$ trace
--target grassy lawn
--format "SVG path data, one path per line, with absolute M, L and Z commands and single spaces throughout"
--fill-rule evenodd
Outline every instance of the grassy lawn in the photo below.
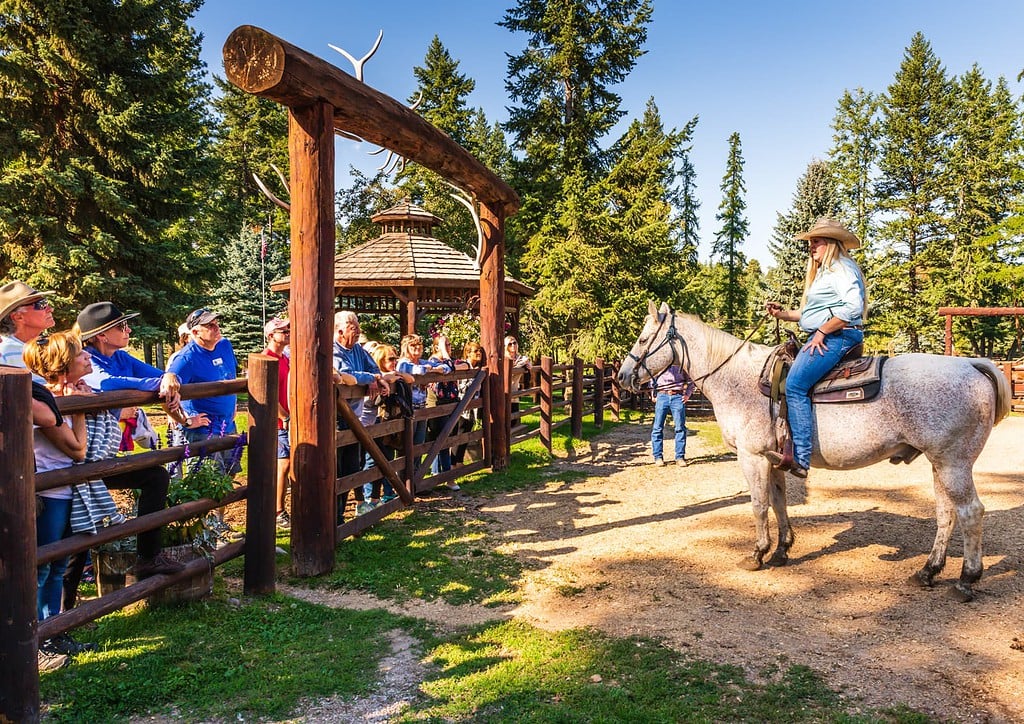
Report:
M 425 623 L 385 612 L 337 610 L 280 596 L 237 600 L 224 586 L 223 575 L 240 576 L 239 561 L 219 569 L 213 598 L 183 607 L 137 608 L 106 616 L 93 629 L 77 631 L 75 637 L 100 643 L 100 651 L 81 656 L 72 666 L 40 677 L 47 721 L 118 722 L 157 714 L 187 721 L 244 721 L 289 719 L 305 702 L 328 696 L 356 697 L 373 691 L 378 662 L 388 653 L 387 632 L 400 628 L 419 641 L 428 672 L 416 701 L 396 721 L 463 722 L 635 722 L 732 721 L 924 722 L 928 719 L 902 707 L 856 715 L 813 671 L 799 665 L 778 671 L 765 682 L 750 682 L 739 669 L 696 659 L 644 638 L 617 639 L 589 629 L 549 633 L 518 622 L 495 622 L 453 634 L 435 630 Z M 286 561 L 282 558 L 281 581 L 308 587 L 357 589 L 391 600 L 420 599 L 491 605 L 514 601 L 523 571 L 516 559 L 498 552 L 500 541 L 484 521 L 457 505 L 427 505 L 393 515 L 361 537 L 338 546 L 336 571 L 314 580 L 286 579 Z M 509 470 L 477 473 L 462 494 L 469 499 L 576 479 L 578 473 L 547 475 L 551 457 L 535 438 L 515 447 Z M 689 421 L 708 440 L 718 431 L 713 422 Z M 557 430 L 555 448 L 563 451 L 573 443 Z M 281 536 L 278 544 L 287 549 L 288 537 Z M 588 424 L 584 436 L 596 433 Z

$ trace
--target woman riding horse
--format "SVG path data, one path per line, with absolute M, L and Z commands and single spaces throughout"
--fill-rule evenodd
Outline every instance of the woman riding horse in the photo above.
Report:
M 806 478 L 811 459 L 813 418 L 810 391 L 853 348 L 863 341 L 863 325 L 866 312 L 866 295 L 863 274 L 848 252 L 861 245 L 858 237 L 833 219 L 822 218 L 808 231 L 794 237 L 808 242 L 810 251 L 801 310 L 787 310 L 775 301 L 766 303 L 767 312 L 775 318 L 799 323 L 800 328 L 811 335 L 794 360 L 786 380 L 786 399 L 793 446 L 793 461 L 772 450 L 767 454 L 777 468 L 790 471 L 795 477 Z

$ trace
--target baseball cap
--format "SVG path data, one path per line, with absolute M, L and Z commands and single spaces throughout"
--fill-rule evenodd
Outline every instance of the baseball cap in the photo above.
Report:
M 190 330 L 198 326 L 208 324 L 219 318 L 219 314 L 204 308 L 193 310 L 188 316 L 185 323 Z
M 264 335 L 267 337 L 278 331 L 286 331 L 290 329 L 290 324 L 289 320 L 276 317 L 274 317 L 265 324 L 264 331 Z

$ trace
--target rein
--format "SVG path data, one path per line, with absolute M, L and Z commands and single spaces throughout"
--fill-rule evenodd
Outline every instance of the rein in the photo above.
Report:
M 626 355 L 634 361 L 635 365 L 646 371 L 653 382 L 656 377 L 646 364 L 646 359 L 667 344 L 673 353 L 673 363 L 682 363 L 683 354 L 678 354 L 673 342 L 678 340 L 681 344 L 683 353 L 687 352 L 686 344 L 675 328 L 675 314 L 670 311 L 665 317 L 671 320 L 669 327 L 660 343 L 652 349 L 648 348 L 639 358 L 631 352 Z M 690 379 L 696 387 L 700 388 L 699 382 L 707 379 L 727 364 L 759 330 L 767 317 L 761 317 L 749 334 L 743 339 L 738 347 L 710 371 L 698 377 Z M 664 323 L 664 319 L 659 326 L 659 332 Z

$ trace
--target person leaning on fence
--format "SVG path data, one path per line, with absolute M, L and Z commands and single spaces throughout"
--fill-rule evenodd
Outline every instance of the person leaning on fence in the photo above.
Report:
M 229 381 L 236 379 L 238 368 L 232 345 L 221 333 L 218 314 L 202 307 L 190 313 L 186 320 L 192 338 L 168 366 L 168 371 L 176 374 L 182 384 Z M 187 417 L 182 432 L 187 444 L 193 444 L 215 437 L 220 437 L 236 433 L 235 417 L 237 408 L 237 398 L 233 393 L 183 401 L 181 406 Z M 189 465 L 190 469 L 200 464 L 203 459 L 213 460 L 222 473 L 233 476 L 242 469 L 232 448 L 194 457 Z M 230 530 L 223 520 L 223 509 L 217 509 L 213 515 L 213 531 L 223 538 L 229 536 Z
M 136 359 L 124 350 L 129 345 L 131 329 L 127 321 L 139 315 L 133 313 L 125 314 L 111 302 L 100 302 L 85 306 L 77 317 L 72 331 L 82 336 L 93 368 L 83 379 L 94 392 L 130 389 L 157 392 L 164 400 L 164 408 L 170 418 L 183 422 L 187 419 L 180 402 L 178 377 Z M 105 476 L 104 482 L 109 489 L 140 490 L 137 513 L 141 516 L 159 512 L 166 507 L 170 476 L 162 465 L 154 465 L 136 471 Z M 133 572 L 140 579 L 159 574 L 170 574 L 182 570 L 183 564 L 166 556 L 161 550 L 161 528 L 140 532 L 137 538 L 137 560 Z M 76 556 L 69 568 L 65 602 L 74 605 L 75 595 L 85 560 Z M 116 419 L 120 417 L 120 410 L 111 408 L 110 413 Z M 198 417 L 191 421 L 194 426 L 204 418 Z
M 0 365 L 26 369 L 22 355 L 24 343 L 32 340 L 54 325 L 53 308 L 45 298 L 55 292 L 40 292 L 19 281 L 11 281 L 0 288 Z M 44 383 L 42 378 L 33 373 L 33 396 L 32 409 L 33 419 L 41 426 L 50 427 L 58 423 L 49 407 L 42 401 L 40 391 Z
M 353 311 L 343 310 L 335 314 L 335 339 L 333 347 L 334 368 L 338 376 L 335 380 L 348 384 L 373 385 L 386 394 L 389 390 L 389 384 L 383 377 L 377 365 L 358 341 L 361 331 L 358 316 Z M 364 452 L 358 441 L 339 447 L 336 452 L 338 476 L 343 477 L 363 470 Z M 362 486 L 358 486 L 352 490 L 356 503 L 356 514 L 360 515 L 373 509 L 365 500 Z M 347 489 L 339 495 L 336 519 L 338 525 L 343 524 L 348 495 Z M 358 419 L 361 415 L 364 397 L 349 399 L 347 403 Z M 348 424 L 338 415 L 337 424 L 339 430 L 348 429 Z
M 442 371 L 448 368 L 444 364 L 438 361 L 423 358 L 423 338 L 417 334 L 410 334 L 402 337 L 400 343 L 400 356 L 397 366 L 398 371 L 414 376 L 426 374 L 431 371 Z M 414 409 L 421 409 L 425 407 L 427 402 L 427 386 L 423 384 L 414 384 L 412 388 L 412 400 Z M 420 445 L 426 440 L 427 424 L 425 420 L 416 421 L 414 428 L 414 445 Z
M 688 375 L 677 365 L 672 365 L 657 377 L 652 388 L 652 396 L 655 402 L 655 411 L 651 434 L 652 452 L 655 464 L 660 466 L 665 464 L 663 453 L 664 430 L 669 412 L 672 416 L 674 428 L 674 456 L 676 464 L 684 467 L 688 465 L 685 453 L 687 430 L 685 425 L 686 419 L 686 402 L 694 388 L 694 384 Z
M 509 335 L 504 338 L 505 357 L 511 360 L 512 375 L 509 384 L 510 393 L 517 393 L 521 388 L 530 386 L 529 373 L 531 369 L 531 363 L 528 357 L 521 354 L 518 341 L 514 336 Z M 511 404 L 512 420 L 513 424 L 518 423 L 518 414 L 520 407 L 519 398 L 514 398 Z
M 63 332 L 29 341 L 22 347 L 25 366 L 45 381 L 48 389 L 56 396 L 92 394 L 89 388 L 80 378 L 90 368 L 88 355 L 84 353 L 78 338 Z M 33 429 L 33 447 L 36 473 L 66 468 L 85 460 L 88 442 L 85 415 L 77 413 L 63 416 L 65 425 Z M 72 534 L 71 524 L 75 493 L 71 485 L 41 491 L 36 494 L 37 509 L 36 528 L 37 547 L 56 542 Z M 57 615 L 61 609 L 64 576 L 68 563 L 68 556 L 37 566 L 37 617 L 39 621 Z M 94 648 L 95 644 L 81 644 L 65 633 L 39 644 L 38 665 L 43 670 L 65 665 L 69 657 Z
M 288 384 L 290 369 L 290 357 L 283 352 L 290 341 L 290 324 L 288 320 L 274 317 L 264 325 L 264 333 L 266 344 L 263 354 L 278 360 L 278 397 L 277 450 L 276 525 L 278 529 L 287 530 L 291 527 L 290 516 L 285 505 L 290 464 L 290 415 L 288 395 Z
M 480 343 L 475 341 L 469 341 L 464 347 L 462 357 L 470 369 L 479 370 L 486 366 L 486 353 Z M 461 415 L 457 428 L 457 433 L 461 435 L 473 431 L 480 419 L 481 408 L 466 409 Z M 454 464 L 460 465 L 464 463 L 465 457 L 468 447 L 468 443 L 461 443 L 455 449 L 452 460 Z M 463 398 L 472 382 L 472 378 L 459 380 L 459 397 Z M 479 397 L 479 390 L 474 397 Z
M 393 346 L 383 343 L 377 343 L 373 348 L 371 356 L 381 372 L 382 378 L 388 382 L 391 388 L 391 394 L 367 395 L 364 399 L 364 407 L 360 422 L 367 427 L 380 421 L 392 419 L 386 403 L 389 397 L 399 392 L 396 382 L 400 380 L 409 389 L 414 379 L 409 375 L 397 372 L 395 368 L 399 355 Z M 383 502 L 388 502 L 397 497 L 387 477 L 363 485 L 364 499 L 371 505 L 375 507 Z M 393 460 L 401 446 L 402 432 L 377 439 L 379 448 L 386 459 Z M 364 469 L 369 469 L 375 464 L 370 455 L 366 453 L 365 458 Z
M 433 371 L 453 372 L 457 369 L 468 369 L 469 365 L 464 361 L 453 358 L 448 338 L 442 334 L 433 338 L 430 362 L 439 363 Z M 427 408 L 456 403 L 460 400 L 458 384 L 456 380 L 442 380 L 428 385 L 426 404 Z M 442 447 L 432 465 L 432 474 L 436 475 L 451 470 L 451 447 Z M 449 417 L 433 417 L 428 420 L 428 434 L 427 439 L 432 441 L 438 439 Z M 459 491 L 460 487 L 457 482 L 451 481 L 445 484 L 451 491 Z

